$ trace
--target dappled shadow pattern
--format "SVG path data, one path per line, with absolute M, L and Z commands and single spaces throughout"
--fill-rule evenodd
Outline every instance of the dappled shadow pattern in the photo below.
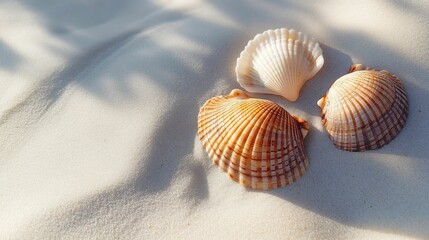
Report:
M 310 117 L 317 117 L 319 112 L 316 102 L 336 79 L 346 72 L 352 61 L 351 57 L 364 60 L 363 64 L 383 70 L 390 60 L 396 65 L 396 69 L 387 69 L 402 78 L 409 96 L 410 106 L 410 116 L 404 129 L 393 142 L 376 152 L 350 153 L 337 150 L 331 143 L 325 132 L 317 130 L 321 123 L 311 122 L 313 126 L 306 140 L 306 147 L 311 164 L 309 170 L 301 180 L 287 188 L 266 192 L 314 212 L 350 226 L 398 233 L 415 237 L 429 237 L 428 186 L 426 177 L 429 172 L 427 143 L 429 134 L 424 120 L 429 114 L 425 107 L 426 102 L 418 97 L 427 96 L 429 91 L 427 81 L 429 70 L 403 59 L 397 51 L 358 31 L 332 28 L 314 8 L 305 4 L 279 1 L 261 2 L 236 1 L 207 1 L 207 5 L 229 17 L 237 25 L 229 26 L 197 17 L 184 11 L 168 10 L 150 1 L 140 7 L 146 16 L 136 20 L 134 27 L 123 30 L 104 42 L 91 47 L 84 53 L 72 59 L 68 67 L 49 77 L 48 89 L 42 87 L 41 91 L 47 92 L 47 99 L 37 99 L 46 104 L 45 112 L 60 97 L 66 87 L 72 83 L 107 102 L 114 102 L 114 97 L 107 91 L 102 90 L 108 79 L 114 79 L 122 98 L 133 98 L 133 89 L 127 80 L 132 75 L 141 76 L 166 92 L 166 98 L 171 99 L 171 108 L 167 115 L 159 117 L 159 123 L 148 143 L 150 151 L 139 152 L 140 167 L 137 171 L 136 177 L 112 192 L 97 195 L 96 199 L 112 198 L 114 202 L 127 201 L 127 195 L 140 195 L 168 190 L 180 168 L 181 161 L 188 161 L 187 156 L 192 153 L 197 124 L 197 114 L 203 97 L 226 93 L 236 86 L 234 70 L 236 58 L 249 39 L 268 28 L 292 27 L 305 31 L 305 27 L 295 13 L 308 14 L 322 27 L 330 31 L 327 35 L 335 36 L 336 42 L 346 42 L 347 54 L 328 43 L 321 42 L 325 58 L 325 65 L 317 76 L 305 85 L 297 102 L 289 103 L 279 97 L 263 96 L 274 100 L 287 108 L 292 106 L 304 112 Z M 57 16 L 65 11 L 60 5 L 45 4 L 51 8 L 58 7 L 58 11 L 45 10 L 42 4 L 33 4 L 28 1 L 26 6 L 40 16 L 52 32 L 64 34 L 77 29 L 84 29 L 106 24 L 115 13 L 134 8 L 122 3 L 100 4 L 102 13 L 95 20 L 87 9 L 93 9 L 80 2 L 83 12 L 78 16 L 69 15 L 58 23 Z M 198 46 L 210 46 L 206 53 L 183 51 L 171 45 L 165 46 L 143 33 L 156 29 L 161 21 L 164 28 Z M 194 203 L 198 203 L 209 197 L 206 170 L 200 165 L 190 164 L 191 181 L 186 191 L 193 197 Z M 129 54 L 134 63 L 112 71 L 104 70 L 113 65 L 110 61 L 112 56 L 124 50 L 130 44 L 139 44 L 144 51 Z M 60 216 L 57 221 L 68 221 L 78 214 L 103 208 L 103 202 L 91 199 L 83 199 L 81 203 L 90 204 Z M 11 61 L 0 66 L 12 69 L 19 60 L 19 56 L 0 42 L 0 50 L 9 54 Z M 389 160 L 394 158 L 403 161 L 396 170 L 391 168 Z M 81 47 L 71 38 L 63 40 L 77 48 Z M 408 11 L 420 11 L 412 6 L 404 5 Z M 288 13 L 282 15 L 268 14 L 271 11 Z M 410 145 L 405 139 L 419 139 Z M 400 168 L 405 165 L 411 170 L 407 172 Z M 186 60 L 192 58 L 198 61 L 190 63 Z M 213 90 L 217 83 L 225 84 Z M 96 75 L 93 71 L 106 72 Z M 89 220 L 78 221 L 83 224 Z M 406 3 L 401 0 L 394 3 Z
M 10 71 L 15 70 L 15 69 L 20 62 L 20 58 L 18 53 L 17 53 L 10 47 L 0 39 L 0 69 L 3 68 Z

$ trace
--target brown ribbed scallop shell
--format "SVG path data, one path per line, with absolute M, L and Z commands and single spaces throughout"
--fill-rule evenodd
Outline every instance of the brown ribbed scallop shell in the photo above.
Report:
M 292 116 L 284 109 L 271 101 L 249 97 L 243 91 L 235 89 L 228 96 L 220 96 L 210 99 L 201 107 L 198 117 L 198 136 L 213 162 L 222 170 L 228 174 L 231 179 L 247 187 L 251 187 L 255 189 L 268 189 L 282 187 L 297 181 L 305 172 L 309 164 L 305 155 L 303 138 L 308 129 L 308 124 L 302 119 Z
M 326 95 L 319 100 L 318 104 L 321 108 L 322 123 L 326 129 L 332 141 L 337 148 L 349 151 L 363 151 L 373 149 L 378 149 L 392 141 L 401 130 L 405 124 L 408 114 L 408 102 L 405 90 L 400 80 L 395 76 L 384 70 L 380 71 L 365 68 L 359 64 L 355 64 L 350 69 L 350 73 L 336 80 L 329 90 Z

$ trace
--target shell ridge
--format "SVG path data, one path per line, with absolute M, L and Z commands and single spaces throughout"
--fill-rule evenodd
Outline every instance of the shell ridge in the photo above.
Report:
M 246 138 L 250 135 L 242 135 L 248 133 L 246 132 L 250 130 L 249 128 L 250 124 L 245 124 L 248 122 L 237 122 L 236 125 L 238 125 L 238 129 L 232 131 L 230 131 L 235 133 L 240 132 L 240 127 L 242 133 L 237 136 L 233 138 L 234 134 L 230 137 L 228 138 L 227 143 L 227 144 L 232 151 L 228 154 L 224 154 L 224 151 L 228 149 L 224 148 L 224 150 L 221 155 L 222 165 L 223 165 L 222 170 L 229 174 L 230 177 L 234 179 L 237 177 L 234 173 L 234 171 L 239 172 L 240 165 L 239 164 L 240 159 L 243 158 L 244 152 L 243 153 L 245 145 L 244 143 L 243 145 L 244 147 L 240 147 L 241 151 L 237 153 L 234 149 L 238 146 L 241 145 L 239 137 L 244 138 L 242 137 Z M 259 116 L 263 115 L 264 113 L 263 111 L 259 111 L 255 118 L 251 120 L 259 119 Z M 238 158 L 237 162 L 233 159 Z M 233 139 L 237 139 L 235 140 L 231 140 Z
M 270 53 L 267 57 L 267 58 L 272 59 L 276 59 L 276 61 L 272 61 L 272 65 L 270 66 L 281 66 L 282 64 L 282 63 L 277 57 L 278 55 L 273 47 L 275 47 L 276 44 L 272 42 L 272 40 L 266 42 L 267 46 L 269 46 L 270 52 Z M 281 86 L 282 74 L 283 69 L 281 68 L 275 68 L 269 67 L 271 68 L 267 68 L 267 70 L 270 69 L 277 74 L 274 75 L 276 76 L 273 82 L 275 82 L 275 87 L 272 88 L 272 91 L 274 88 L 274 90 L 280 87 Z
M 394 101 L 394 87 L 393 89 L 390 85 L 389 87 L 389 81 L 385 78 L 383 78 L 380 76 L 374 78 L 373 81 L 374 82 L 378 83 L 379 88 L 375 88 L 374 91 L 377 91 L 378 94 L 375 95 L 383 95 L 387 97 L 385 101 L 382 101 L 381 97 L 380 100 L 383 104 L 383 105 L 386 110 L 390 108 L 391 105 Z M 357 74 L 362 74 L 358 77 L 363 77 L 361 76 L 371 70 L 362 70 L 359 72 L 354 72 Z M 389 103 L 386 103 L 387 99 L 388 100 L 390 100 Z M 375 72 L 377 71 L 372 71 Z M 386 94 L 387 92 L 387 96 Z
M 264 81 L 263 80 L 264 86 L 265 86 L 272 91 L 272 89 L 276 89 L 278 86 L 279 77 L 277 71 L 269 71 L 270 67 L 271 66 L 275 65 L 275 64 L 272 59 L 268 54 L 264 54 L 264 53 L 271 52 L 271 49 L 268 49 L 269 45 L 265 41 L 263 45 L 261 45 L 261 49 L 258 48 L 258 52 L 261 54 L 260 61 L 265 63 L 259 67 L 258 66 L 257 72 L 265 73 L 265 75 L 263 75 L 261 80 L 267 78 L 271 78 L 277 81 L 268 82 Z M 254 59 L 258 60 L 260 58 L 256 57 Z
M 373 97 L 377 98 L 378 102 L 382 103 L 383 109 L 382 111 L 382 108 L 378 108 L 379 110 L 380 115 L 387 111 L 387 110 L 389 107 L 385 104 L 384 103 L 379 96 L 379 95 L 383 95 L 383 92 L 377 90 L 376 94 L 373 94 Z M 338 87 L 344 90 L 345 89 L 349 88 L 353 88 L 356 86 L 352 84 L 344 86 L 344 83 L 343 85 L 339 85 Z M 362 84 L 358 84 L 358 86 L 362 89 L 366 90 L 368 92 L 370 92 L 370 90 L 367 86 Z M 347 95 L 341 94 L 341 99 L 346 99 L 347 97 Z M 365 92 L 365 91 L 358 91 L 350 94 L 356 95 L 357 92 Z M 345 84 L 348 84 L 348 82 L 345 82 Z M 368 97 L 369 95 L 365 93 Z M 377 106 L 381 106 L 379 105 L 377 104 Z
M 267 77 L 267 76 L 271 77 L 275 77 L 269 72 L 265 72 L 264 69 L 267 69 L 268 65 L 266 65 L 265 60 L 265 56 L 262 55 L 259 48 L 255 48 L 253 56 L 252 56 L 248 59 L 257 59 L 255 60 L 250 62 L 249 65 L 249 69 L 250 69 L 254 72 L 251 76 L 248 80 L 248 81 L 253 83 L 254 81 L 251 80 L 256 80 L 256 85 L 257 84 L 260 84 L 266 87 L 266 83 L 261 80 Z M 254 79 L 255 74 L 254 73 L 257 73 L 258 78 Z
M 224 156 L 224 158 L 228 158 L 231 157 L 231 161 L 238 165 L 239 160 L 233 160 L 236 158 L 244 157 L 242 156 L 246 153 L 243 153 L 244 148 L 246 147 L 245 144 L 241 144 L 242 140 L 248 137 L 249 126 L 251 126 L 250 122 L 249 124 L 238 122 L 235 124 L 239 126 L 237 130 L 237 128 L 232 130 L 231 132 L 240 132 L 239 128 L 241 128 L 241 134 L 237 135 L 236 139 L 238 139 L 233 142 L 233 146 L 238 147 L 242 150 L 239 152 L 234 151 L 232 154 L 234 154 L 235 157 L 229 156 Z M 263 111 L 259 111 L 257 116 L 263 114 Z M 232 135 L 228 140 L 230 141 L 232 139 Z M 246 155 L 245 157 L 251 157 Z M 255 120 L 256 118 L 252 119 Z
M 385 95 L 382 90 L 384 89 L 380 89 L 376 88 L 375 90 L 374 88 L 375 93 L 371 95 L 367 94 L 368 97 L 371 98 L 377 98 L 375 99 L 378 100 L 373 102 L 378 105 L 377 106 L 380 115 L 384 114 L 391 106 L 391 104 L 386 104 L 381 98 L 381 96 L 385 96 Z M 367 91 L 367 92 L 371 92 L 371 91 L 368 85 L 366 85 L 360 84 L 359 86 L 363 89 Z M 381 81 L 380 84 L 383 84 Z M 377 102 L 379 103 L 381 104 L 377 104 Z M 386 90 L 385 87 L 384 90 Z M 360 91 L 363 92 L 365 91 Z
M 354 97 L 348 101 L 351 106 L 354 110 L 353 113 L 355 113 L 357 117 L 358 118 L 351 116 L 351 117 L 353 121 L 354 127 L 353 127 L 356 140 L 354 146 L 352 145 L 351 149 L 355 150 L 359 150 L 364 144 L 365 146 L 365 132 L 363 128 L 360 126 L 364 126 L 364 122 L 363 118 L 361 109 L 357 106 L 358 104 L 356 97 Z
M 271 137 L 272 130 L 274 124 L 272 118 L 273 116 L 275 119 L 275 115 L 272 114 L 264 121 L 264 125 L 268 128 L 262 134 L 260 133 L 262 129 L 259 130 L 255 141 L 259 144 L 255 144 L 256 148 L 254 147 L 252 150 L 252 155 L 256 154 L 255 156 L 257 157 L 259 161 L 257 161 L 258 165 L 257 164 L 258 171 L 255 177 L 261 177 L 265 179 L 267 179 L 272 176 L 271 175 L 269 170 L 270 168 L 271 157 L 270 155 L 263 157 L 264 153 L 268 150 L 270 145 L 265 145 L 267 137 Z M 263 189 L 267 189 L 269 188 L 269 184 L 267 180 L 263 181 L 260 187 Z M 274 113 L 278 112 L 274 109 L 273 110 L 273 114 Z M 267 122 L 268 120 L 269 124 L 265 124 L 266 121 Z M 256 149 L 259 147 L 261 149 Z
M 329 136 L 336 147 L 348 151 L 361 151 L 380 148 L 392 141 L 399 133 L 404 126 L 408 115 L 408 101 L 407 96 L 400 79 L 386 71 L 379 71 L 366 68 L 361 65 L 353 65 L 350 69 L 350 73 L 343 76 L 336 80 L 327 93 L 323 104 L 320 104 L 321 110 L 322 123 L 329 134 Z
M 359 100 L 363 101 L 365 102 L 363 98 L 359 97 L 360 98 L 356 98 L 356 102 L 359 106 L 360 109 L 362 109 L 363 115 L 359 115 L 359 118 L 361 122 L 361 127 L 359 127 L 359 129 L 362 134 L 363 141 L 361 146 L 357 146 L 359 150 L 362 145 L 363 149 L 362 150 L 369 148 L 374 144 L 374 141 L 370 141 L 375 139 L 373 139 L 375 135 L 374 134 L 373 129 L 370 123 L 371 116 L 370 115 L 365 108 L 365 105 L 360 102 Z M 371 106 L 369 105 L 367 104 L 367 106 Z
M 314 38 L 310 38 L 307 34 L 290 29 L 270 29 L 260 34 L 256 35 L 254 39 L 249 41 L 237 60 L 236 70 L 237 80 L 244 89 L 253 92 L 267 93 L 280 95 L 291 101 L 295 101 L 298 97 L 301 89 L 305 82 L 314 76 L 323 65 L 323 61 L 318 60 L 322 55 L 322 51 Z M 320 63 L 318 67 L 315 63 L 316 59 Z
M 216 106 L 219 106 L 217 110 L 216 108 L 217 111 L 213 111 L 211 108 L 209 113 L 212 111 L 216 113 L 217 114 L 211 114 L 205 113 L 207 114 L 202 114 L 198 117 L 200 117 L 200 122 L 202 122 L 207 123 L 206 127 L 210 127 L 212 123 L 213 124 L 217 124 L 218 122 L 234 120 L 230 118 L 233 113 L 231 113 L 231 108 L 228 106 L 225 107 L 220 104 L 216 104 Z M 218 114 L 221 115 L 225 114 L 225 115 L 222 119 L 218 119 Z M 210 109 L 204 109 L 206 112 Z
M 259 159 L 254 155 L 253 150 L 254 152 L 254 147 L 252 147 L 256 144 L 259 131 L 262 129 L 249 128 L 243 145 L 243 150 L 247 150 L 246 156 L 243 155 L 245 154 L 241 154 L 237 161 L 238 162 L 240 167 L 244 169 L 248 169 L 249 175 L 251 177 L 255 174 L 251 172 L 254 170 L 253 167 L 252 163 L 253 163 Z M 256 120 L 255 124 L 262 125 L 265 120 L 270 118 L 271 115 L 273 111 L 270 107 Z
M 246 146 L 245 144 L 241 144 L 242 141 L 248 137 L 248 133 L 251 129 L 251 124 L 255 121 L 257 121 L 257 116 L 258 118 L 265 113 L 262 110 L 265 108 L 260 105 L 262 104 L 254 103 L 256 104 L 252 107 L 246 108 L 249 109 L 248 113 L 245 117 L 246 121 L 238 121 L 234 124 L 234 128 L 229 129 L 232 134 L 231 134 L 227 140 L 227 144 L 232 148 L 230 149 L 234 149 L 234 146 L 242 150 L 239 152 L 234 151 L 229 155 L 225 156 L 225 158 L 230 158 L 231 156 L 231 160 L 235 160 L 232 156 L 232 155 L 236 155 L 241 157 L 245 154 L 244 149 L 245 151 Z M 251 119 L 250 120 L 251 114 L 252 113 L 254 113 L 256 117 L 255 118 Z M 247 155 L 243 157 L 248 157 L 250 158 L 251 157 Z M 258 112 L 257 109 L 261 109 Z M 233 141 L 231 140 L 234 139 Z
M 251 143 L 250 141 L 248 145 L 252 148 L 249 148 L 249 152 L 251 157 L 250 162 L 252 166 L 253 167 L 258 168 L 262 165 L 260 161 L 263 150 L 264 151 L 263 147 L 263 143 L 265 136 L 267 128 L 259 127 L 260 128 L 256 128 L 252 129 L 251 135 L 254 136 Z M 259 120 L 259 125 L 267 127 L 267 124 L 269 124 L 272 116 L 276 109 L 270 108 L 268 112 L 264 118 Z
M 294 155 L 290 153 L 293 153 L 294 151 L 294 147 L 293 142 L 289 141 L 292 139 L 293 139 L 292 131 L 289 129 L 286 133 L 288 137 L 286 139 L 287 152 L 286 153 L 283 157 L 283 159 L 282 159 L 284 163 L 286 168 L 286 172 L 285 172 L 287 179 L 288 182 L 291 183 L 295 182 L 295 179 L 293 175 L 293 168 L 292 163 Z M 290 118 L 286 119 L 288 125 L 291 124 L 293 124 L 291 120 L 289 119 Z M 287 159 L 284 158 L 287 156 Z
M 284 131 L 276 131 L 275 134 L 275 141 L 274 145 L 276 150 L 278 150 L 273 154 L 276 155 L 272 158 L 271 162 L 272 160 L 273 165 L 270 170 L 271 170 L 273 178 L 272 177 L 272 182 L 275 182 L 276 186 L 276 187 L 280 187 L 285 186 L 284 176 L 283 163 L 281 156 L 283 156 L 284 148 L 283 140 L 282 136 Z M 279 126 L 283 126 L 286 118 L 286 115 L 284 110 L 279 117 L 278 115 L 279 120 L 278 124 Z
M 264 56 L 260 56 L 260 50 L 259 48 L 255 48 L 253 53 L 251 57 L 250 55 L 247 61 L 250 61 L 248 69 L 250 69 L 251 75 L 248 77 L 247 82 L 251 82 L 254 84 L 261 85 L 265 86 L 265 83 L 261 80 L 268 75 L 268 76 L 272 77 L 271 73 L 267 73 L 263 70 L 267 68 L 267 66 L 263 60 Z M 243 69 L 246 69 L 246 66 L 244 66 Z M 253 61 L 250 60 L 253 59 L 257 59 Z M 257 75 L 256 79 L 253 78 Z M 263 69 L 260 72 L 259 69 Z M 257 81 L 251 81 L 255 79 Z
M 266 44 L 270 47 L 270 54 L 275 61 L 275 65 L 280 66 L 282 65 L 282 60 L 280 57 L 279 50 L 277 46 L 276 35 L 275 31 L 273 31 L 269 33 L 269 43 Z M 276 77 L 277 81 L 281 82 L 282 75 L 283 73 L 282 68 L 278 68 L 273 69 L 276 70 Z M 273 44 L 268 44 L 271 43 Z
M 201 119 L 199 120 L 210 121 L 217 118 L 216 116 L 205 113 L 203 112 L 210 110 L 210 111 L 217 110 L 219 110 L 215 108 L 207 106 L 209 105 L 213 105 L 217 106 L 222 104 L 218 103 L 221 101 L 209 101 L 211 102 L 206 102 L 201 109 L 199 113 Z M 222 106 L 220 113 L 222 113 L 229 110 L 229 109 Z M 218 106 L 217 108 L 219 108 Z
M 299 40 L 295 40 L 292 45 L 293 49 L 293 53 L 294 59 L 298 59 L 300 60 L 293 61 L 292 68 L 293 68 L 289 79 L 288 78 L 289 83 L 289 87 L 293 89 L 297 89 L 301 90 L 302 86 L 304 85 L 306 81 L 305 76 L 304 79 L 302 75 L 301 75 L 299 67 L 301 67 L 301 62 L 304 61 L 301 57 L 302 44 Z M 291 92 L 290 97 L 293 99 L 297 99 L 299 94 L 299 91 L 294 91 L 293 94 Z M 300 79 L 300 81 L 294 81 L 294 79 Z M 287 86 L 285 86 L 285 89 L 287 89 Z
M 247 187 L 252 187 L 256 189 L 269 189 L 289 185 L 303 175 L 308 164 L 303 147 L 303 139 L 297 121 L 285 109 L 271 101 L 251 98 L 241 91 L 233 90 L 229 96 L 215 97 L 205 103 L 198 114 L 198 136 L 212 161 L 233 180 Z
M 281 71 L 281 76 L 279 80 L 278 79 L 279 83 L 278 88 L 279 89 L 283 88 L 284 82 L 283 83 L 282 79 L 287 79 L 287 67 L 289 63 L 288 50 L 285 44 L 286 40 L 287 39 L 281 38 L 281 40 L 277 43 L 279 49 L 278 50 L 280 54 L 279 54 L 281 58 L 282 61 L 279 64 L 280 67 L 279 68 Z M 284 95 L 282 92 L 280 95 Z
M 288 42 L 286 38 L 283 42 L 282 40 L 281 48 L 282 46 L 282 53 L 284 60 L 284 62 L 282 66 L 283 74 L 283 79 L 288 79 L 289 77 L 288 73 L 290 72 L 289 66 L 290 67 L 288 59 L 290 59 L 290 56 L 288 46 Z M 288 96 L 284 93 L 282 93 L 280 94 L 284 97 Z M 279 86 L 279 89 L 283 88 L 283 86 Z
M 290 173 L 292 178 L 292 182 L 295 182 L 297 179 L 296 173 L 297 165 L 297 156 L 295 155 L 297 152 L 297 146 L 295 141 L 291 141 L 289 144 L 291 147 L 290 155 L 288 155 L 288 164 L 290 169 Z M 296 138 L 296 135 L 294 131 L 289 131 L 291 137 L 290 138 L 290 139 L 294 139 L 295 136 Z M 289 120 L 289 124 L 294 124 L 295 122 L 291 119 L 287 119 Z
M 281 148 L 280 152 L 280 156 L 277 156 L 277 174 L 279 177 L 280 184 L 281 186 L 285 186 L 290 183 L 287 180 L 286 176 L 287 174 L 286 169 L 286 165 L 284 161 L 283 162 L 283 157 L 286 153 L 285 154 L 285 150 L 287 151 L 287 149 L 285 149 L 286 144 L 286 138 L 285 131 L 281 131 L 280 136 L 280 144 Z M 282 117 L 281 126 L 285 126 L 287 118 L 283 117 Z M 285 116 L 286 115 L 285 111 L 283 114 L 282 112 L 282 116 Z
M 380 110 L 380 108 L 377 103 L 377 102 L 372 99 L 373 100 L 371 101 L 367 101 L 360 93 L 356 93 L 361 99 L 368 107 L 370 112 L 372 113 L 371 116 L 369 114 L 361 103 L 360 105 L 370 121 L 366 123 L 360 128 L 366 128 L 370 130 L 372 137 L 373 138 L 368 139 L 369 145 L 371 146 L 367 146 L 371 149 L 378 148 L 382 147 L 379 143 L 379 139 L 381 134 L 382 133 L 376 130 L 379 130 L 373 126 L 378 126 L 380 125 L 380 121 L 379 121 L 377 116 L 379 116 L 383 114 Z M 373 107 L 377 108 L 380 115 L 376 115 Z M 361 93 L 365 95 L 368 99 L 371 99 L 367 94 L 366 92 L 362 91 Z M 372 145 L 371 143 L 372 140 Z
M 294 142 L 294 153 L 293 155 L 295 159 L 296 165 L 295 177 L 295 181 L 297 181 L 305 172 L 306 171 L 304 162 L 307 158 L 304 151 L 304 138 L 300 129 L 302 127 L 299 127 L 299 123 L 295 118 L 291 118 L 291 121 L 295 122 L 296 128 L 293 128 L 293 133 L 295 141 Z M 296 141 L 296 139 L 298 139 L 301 141 Z
M 242 148 L 246 147 L 245 146 L 244 144 L 242 145 L 238 143 L 236 143 L 237 145 L 238 146 Z M 236 129 L 234 129 L 234 131 L 239 131 Z
M 271 123 L 272 118 L 273 114 L 277 112 L 274 107 L 270 109 L 269 114 L 261 121 L 261 125 L 266 125 L 267 129 L 262 129 L 262 127 L 256 130 L 256 134 L 254 134 L 255 138 L 253 140 L 250 145 L 252 146 L 251 153 L 251 158 L 249 162 L 251 171 L 251 180 L 253 188 L 258 188 L 267 189 L 268 187 L 267 183 L 263 179 L 267 177 L 265 176 L 266 170 L 266 162 L 264 162 L 262 157 L 264 149 L 262 147 L 266 147 L 266 145 L 264 146 L 264 141 L 266 137 L 268 127 L 271 127 L 266 122 Z
M 220 147 L 218 146 L 227 146 L 228 142 L 226 141 L 232 136 L 228 135 L 224 135 L 224 131 L 221 129 L 229 129 L 224 126 L 223 126 L 219 129 L 214 129 L 214 134 L 218 135 L 213 139 L 210 141 L 205 141 L 209 144 L 211 144 L 213 149 L 218 148 Z M 237 128 L 239 128 L 242 123 L 241 121 L 237 121 L 237 119 L 248 118 L 250 114 L 250 113 L 246 114 L 242 116 L 238 114 L 234 114 L 234 111 L 233 113 L 229 107 L 225 109 L 230 112 L 230 114 L 226 116 L 232 115 L 233 116 L 232 120 L 229 121 L 233 122 L 233 125 L 229 127 L 235 130 L 230 132 L 235 133 Z M 257 103 L 251 103 L 250 109 L 259 107 Z M 213 152 L 217 155 L 219 159 L 223 157 L 222 153 Z M 214 123 L 211 123 L 215 125 L 221 120 L 215 120 Z M 214 137 L 209 135 L 205 137 L 209 139 L 210 137 Z M 217 114 L 212 114 L 217 116 L 219 115 L 218 111 Z M 226 97 L 223 99 L 226 100 Z M 219 142 L 219 138 L 221 138 L 220 140 Z M 207 125 L 210 126 L 212 125 Z
M 345 116 L 349 125 L 350 126 L 354 126 L 347 129 L 354 129 L 356 127 L 356 123 L 353 117 L 350 106 L 349 107 L 348 101 L 344 101 L 343 104 L 346 110 L 345 113 L 346 113 Z M 349 143 L 346 148 L 348 149 L 352 149 L 352 141 L 349 141 Z M 345 135 L 341 132 L 343 135 L 343 136 Z M 354 135 L 350 136 L 353 137 L 353 136 Z
M 217 136 L 211 140 L 218 144 L 217 145 L 213 145 L 213 148 L 218 148 L 220 144 L 222 147 L 223 145 L 228 146 L 228 139 L 234 136 L 226 134 L 225 133 L 227 130 L 232 129 L 231 133 L 236 133 L 241 126 L 242 128 L 242 121 L 237 121 L 240 119 L 245 119 L 249 118 L 250 114 L 248 114 L 241 116 L 238 114 L 234 114 L 234 112 L 229 110 L 228 112 L 231 112 L 226 116 L 233 116 L 227 120 L 224 120 L 230 123 L 231 124 L 227 125 L 226 124 L 221 126 L 220 129 L 216 130 Z M 249 106 L 249 109 L 253 109 L 257 107 L 256 103 Z M 222 153 L 218 153 L 219 157 L 222 157 Z M 212 124 L 216 125 L 217 123 L 215 122 Z M 222 114 L 217 113 L 216 115 L 220 115 Z M 210 137 L 214 137 L 212 136 L 207 136 Z
M 398 99 L 398 104 L 394 105 L 389 113 L 391 114 L 386 114 L 390 121 L 395 123 L 387 130 L 389 136 L 386 136 L 384 140 L 388 143 L 401 131 L 405 124 L 407 116 L 408 116 L 408 105 L 407 101 L 406 96 L 401 95 Z M 397 84 L 397 89 L 398 91 L 403 90 L 402 86 L 398 85 Z

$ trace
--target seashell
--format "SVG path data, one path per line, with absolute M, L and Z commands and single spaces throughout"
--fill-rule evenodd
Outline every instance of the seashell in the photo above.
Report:
M 213 162 L 222 170 L 228 174 L 231 179 L 247 187 L 258 189 L 271 189 L 285 186 L 298 180 L 305 172 L 309 165 L 304 149 L 303 139 L 309 127 L 306 121 L 291 115 L 279 105 L 267 100 L 252 98 L 242 91 L 235 88 L 228 96 L 218 96 L 209 100 L 201 107 L 198 117 L 198 136 Z
M 236 70 L 237 80 L 244 89 L 250 92 L 260 93 L 264 93 L 280 95 L 291 101 L 296 101 L 303 85 L 310 79 L 314 77 L 324 64 L 324 59 L 322 54 L 322 50 L 314 38 L 311 38 L 304 33 L 282 28 L 283 29 L 268 30 L 260 34 L 256 35 L 254 39 L 249 41 L 237 60 Z
M 350 67 L 350 73 L 336 80 L 324 97 L 319 100 L 318 104 L 321 108 L 321 112 L 322 122 L 335 146 L 340 149 L 351 151 L 363 151 L 373 149 L 378 149 L 391 142 L 404 126 L 408 115 L 408 102 L 406 92 L 399 78 L 385 70 L 379 71 L 363 67 L 360 63 Z

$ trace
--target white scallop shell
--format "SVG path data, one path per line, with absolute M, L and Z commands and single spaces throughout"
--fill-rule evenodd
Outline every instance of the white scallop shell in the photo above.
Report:
M 318 101 L 321 111 L 322 122 L 335 146 L 340 149 L 350 151 L 362 151 L 380 148 L 387 144 L 395 138 L 404 126 L 408 115 L 408 102 L 405 90 L 400 80 L 395 76 L 384 70 L 378 71 L 366 68 L 359 64 L 351 66 L 350 73 L 343 76 L 335 81 L 325 96 Z
M 255 189 L 268 189 L 282 187 L 297 181 L 305 172 L 309 165 L 304 150 L 303 138 L 308 130 L 308 125 L 306 121 L 291 115 L 283 108 L 271 101 L 249 97 L 243 91 L 235 89 L 228 96 L 220 96 L 210 99 L 201 107 L 198 117 L 198 136 L 213 162 L 233 180 L 247 187 L 251 187 Z
M 243 88 L 250 92 L 260 93 L 264 93 L 280 95 L 291 101 L 296 101 L 303 85 L 310 79 L 314 77 L 324 64 L 324 60 L 321 49 L 317 41 L 304 33 L 282 28 L 283 29 L 268 30 L 260 34 L 256 35 L 254 39 L 249 41 L 237 60 L 236 70 L 237 80 Z

